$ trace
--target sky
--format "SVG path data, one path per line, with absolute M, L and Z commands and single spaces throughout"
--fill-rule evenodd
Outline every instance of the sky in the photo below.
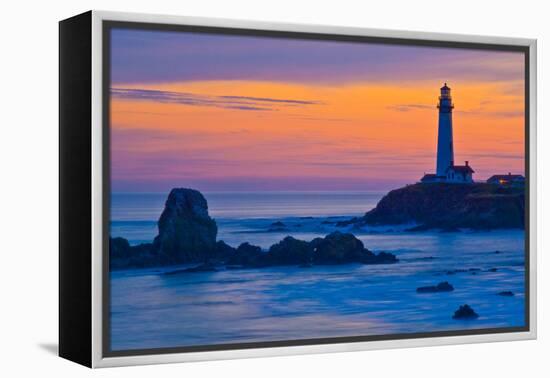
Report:
M 112 29 L 111 34 L 111 190 L 121 192 L 164 192 L 174 187 L 189 187 L 204 191 L 254 191 L 305 190 L 328 191 L 351 190 L 385 190 L 417 182 L 423 174 L 435 172 L 439 89 L 445 81 L 452 89 L 455 163 L 467 160 L 475 171 L 474 180 L 484 180 L 493 174 L 524 173 L 524 58 L 522 53 L 497 51 L 228 35 L 122 29 Z

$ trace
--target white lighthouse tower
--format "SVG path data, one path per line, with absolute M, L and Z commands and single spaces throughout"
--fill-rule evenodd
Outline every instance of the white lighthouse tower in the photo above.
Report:
M 445 177 L 447 173 L 447 169 L 454 165 L 453 135 L 452 120 L 452 111 L 454 107 L 451 96 L 451 90 L 445 83 L 441 90 L 438 106 L 439 112 L 438 135 L 437 155 L 436 176 L 441 177 Z
M 452 113 L 454 107 L 451 96 L 451 90 L 446 83 L 441 87 L 439 101 L 437 107 L 439 111 L 436 173 L 425 174 L 419 182 L 426 183 L 451 183 L 470 184 L 474 182 L 472 176 L 474 171 L 467 160 L 464 165 L 455 165 L 454 158 L 453 136 Z

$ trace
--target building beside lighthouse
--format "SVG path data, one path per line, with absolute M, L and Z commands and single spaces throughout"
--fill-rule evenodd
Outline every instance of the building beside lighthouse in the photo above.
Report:
M 455 165 L 454 158 L 453 133 L 452 113 L 454 106 L 451 95 L 451 89 L 446 82 L 440 90 L 440 95 L 437 107 L 439 111 L 437 149 L 436 174 L 425 174 L 420 181 L 423 183 L 434 183 L 438 182 L 457 183 L 473 183 L 473 176 L 474 171 L 467 160 L 464 165 Z

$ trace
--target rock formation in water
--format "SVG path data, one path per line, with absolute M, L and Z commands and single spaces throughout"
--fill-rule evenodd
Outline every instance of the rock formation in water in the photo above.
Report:
M 273 232 L 283 232 L 288 230 L 287 226 L 282 222 L 281 221 L 277 221 L 273 223 L 270 226 L 268 231 Z
M 235 250 L 233 254 L 229 255 L 225 261 L 226 264 L 235 266 L 258 267 L 264 265 L 263 260 L 264 254 L 265 254 L 259 246 L 252 245 L 246 242 L 238 246 Z
M 155 237 L 154 242 L 131 246 L 125 238 L 110 238 L 110 269 L 119 269 L 174 265 L 192 263 L 202 263 L 194 268 L 179 270 L 183 272 L 197 272 L 216 271 L 216 265 L 224 265 L 229 268 L 243 268 L 291 265 L 302 266 L 354 263 L 373 264 L 394 263 L 398 261 L 394 254 L 383 252 L 375 254 L 364 247 L 363 243 L 353 235 L 348 233 L 334 232 L 323 238 L 317 238 L 309 242 L 288 236 L 265 251 L 258 247 L 245 242 L 235 248 L 220 240 L 216 242 L 217 228 L 216 222 L 209 216 L 207 202 L 200 192 L 190 189 L 173 189 L 170 193 L 158 223 L 159 234 Z
M 455 231 L 461 228 L 482 229 L 524 228 L 525 219 L 525 189 L 517 187 L 502 187 L 484 183 L 468 184 L 431 183 L 411 185 L 391 191 L 381 199 L 375 208 L 368 212 L 362 217 L 339 223 L 340 226 L 352 225 L 357 226 L 369 225 L 373 226 L 384 225 L 417 224 L 412 230 L 441 229 L 449 231 Z
M 168 263 L 177 264 L 200 261 L 206 261 L 216 253 L 216 246 L 217 226 L 215 221 L 209 216 L 207 202 L 203 195 L 198 190 L 180 188 L 171 190 L 162 213 L 158 222 L 159 235 L 153 241 L 154 248 Z
M 314 251 L 314 256 L 313 263 L 318 264 L 339 264 L 352 262 L 369 264 L 388 263 L 393 263 L 398 261 L 392 253 L 381 252 L 377 255 L 365 248 L 362 242 L 353 235 L 349 233 L 334 232 L 323 238 L 317 238 L 311 241 L 311 245 Z
M 430 293 L 445 292 L 449 292 L 454 290 L 454 287 L 446 281 L 445 282 L 441 282 L 434 286 L 428 286 L 420 287 L 416 289 L 417 293 Z
M 110 263 L 111 269 L 119 269 L 169 265 L 200 262 L 208 262 L 209 259 L 218 257 L 219 254 L 227 253 L 223 246 L 231 248 L 222 242 L 216 243 L 217 227 L 216 222 L 209 216 L 206 199 L 200 192 L 190 189 L 179 188 L 171 190 L 158 223 L 158 234 L 152 243 L 147 243 L 134 246 L 130 246 L 127 240 L 122 238 L 110 238 Z
M 348 233 L 334 232 L 323 238 L 317 238 L 309 242 L 301 240 L 288 236 L 281 241 L 271 246 L 268 251 L 262 251 L 260 247 L 254 246 L 247 243 L 241 244 L 225 262 L 228 266 L 253 267 L 284 266 L 292 266 L 309 267 L 313 265 L 332 265 L 353 263 L 372 264 L 385 264 L 398 262 L 396 256 L 390 253 L 382 252 L 376 254 L 365 248 L 362 242 L 353 235 Z
M 165 262 L 162 259 L 154 249 L 152 244 L 147 243 L 134 246 L 130 246 L 129 242 L 125 239 L 120 237 L 110 238 L 110 257 L 109 262 L 111 270 L 130 268 L 142 268 L 157 265 L 161 265 Z
M 296 239 L 290 236 L 284 237 L 284 239 L 270 247 L 268 253 L 268 260 L 273 265 L 296 265 L 311 264 L 314 259 L 314 248 L 311 243 Z
M 456 310 L 452 318 L 458 320 L 471 320 L 476 319 L 480 316 L 467 304 L 465 304 L 460 306 L 458 310 Z

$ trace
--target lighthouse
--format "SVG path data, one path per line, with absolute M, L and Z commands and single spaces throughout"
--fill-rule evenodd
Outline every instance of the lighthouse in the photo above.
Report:
M 440 92 L 439 102 L 437 106 L 439 110 L 438 133 L 437 155 L 436 174 L 439 177 L 445 177 L 449 167 L 453 166 L 454 162 L 453 137 L 452 112 L 454 107 L 451 96 L 451 90 L 446 83 L 441 87 Z
M 464 165 L 455 165 L 454 158 L 452 112 L 454 107 L 452 100 L 450 87 L 446 83 L 440 89 L 439 101 L 437 107 L 439 111 L 437 142 L 436 173 L 430 173 L 426 174 L 421 178 L 420 182 L 425 183 L 439 183 L 443 182 L 447 183 L 470 184 L 474 183 L 472 175 L 474 171 L 467 160 Z

